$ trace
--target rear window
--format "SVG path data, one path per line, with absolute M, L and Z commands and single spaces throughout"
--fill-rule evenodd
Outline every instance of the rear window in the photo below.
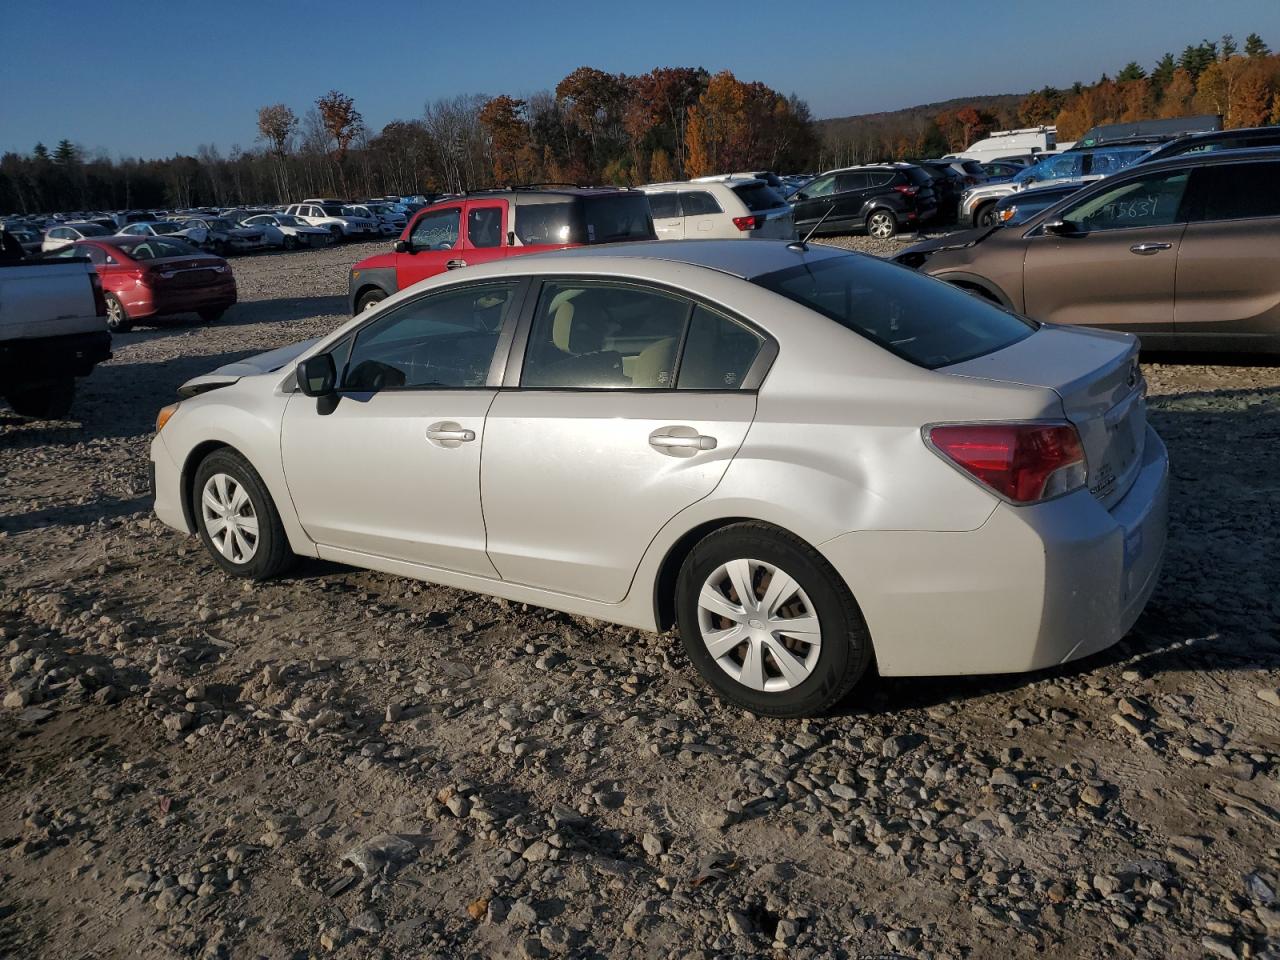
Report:
M 116 245 L 135 260 L 149 260 L 188 256 L 198 253 L 194 248 L 180 241 L 155 237 L 139 238 L 135 241 L 120 241 Z
M 785 201 L 768 185 L 762 184 L 744 184 L 731 187 L 732 191 L 746 206 L 748 210 L 753 212 L 773 209 L 785 205 Z
M 590 244 L 622 241 L 655 239 L 648 197 L 640 193 L 578 198 L 561 202 L 525 204 L 517 205 L 515 230 L 523 245 L 550 244 Z
M 976 176 L 984 174 L 983 165 L 976 161 L 964 161 L 961 165 L 962 169 L 967 173 Z
M 998 351 L 1027 337 L 1037 328 L 1033 324 L 946 283 L 873 258 L 850 255 L 830 258 L 755 277 L 752 282 L 817 312 L 917 366 L 932 370 Z
M 903 168 L 903 172 L 909 181 L 917 186 L 932 185 L 932 179 L 926 171 L 919 167 L 915 166 Z

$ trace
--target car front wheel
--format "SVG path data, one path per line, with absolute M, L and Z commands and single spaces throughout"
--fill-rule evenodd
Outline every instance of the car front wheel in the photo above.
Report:
M 247 460 L 232 450 L 225 448 L 212 452 L 197 468 L 193 486 L 193 510 L 200 538 L 217 564 L 230 575 L 259 580 L 271 578 L 287 569 L 296 560 L 290 549 L 278 514 L 261 478 Z
M 762 523 L 740 523 L 721 528 L 698 543 L 683 564 L 677 587 L 677 619 L 685 651 L 706 681 L 725 699 L 759 714 L 780 717 L 802 717 L 823 713 L 845 697 L 865 672 L 871 658 L 871 640 L 855 599 L 826 559 L 796 537 Z
M 386 298 L 387 294 L 378 288 L 364 293 L 359 299 L 357 305 L 357 312 L 360 313 L 373 309 Z

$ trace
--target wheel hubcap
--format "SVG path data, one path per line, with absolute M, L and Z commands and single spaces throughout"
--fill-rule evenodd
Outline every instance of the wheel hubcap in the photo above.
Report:
M 259 536 L 259 522 L 246 490 L 234 477 L 220 473 L 211 476 L 204 486 L 201 499 L 203 523 L 213 545 L 227 559 L 236 564 L 248 563 L 256 553 Z
M 736 681 L 756 691 L 773 692 L 790 690 L 804 682 L 812 674 L 821 650 L 821 629 L 814 607 L 795 579 L 776 565 L 753 559 L 735 559 L 715 569 L 703 584 L 697 601 L 700 636 L 717 665 Z
M 117 302 L 113 300 L 108 302 L 108 318 L 112 326 L 119 325 L 122 318 L 123 311 L 121 305 Z
M 887 237 L 893 228 L 888 218 L 881 215 L 872 217 L 872 235 L 879 238 Z

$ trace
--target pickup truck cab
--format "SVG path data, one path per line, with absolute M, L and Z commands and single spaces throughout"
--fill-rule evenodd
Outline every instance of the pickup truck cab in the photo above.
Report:
M 68 414 L 74 395 L 76 378 L 88 375 L 96 364 L 111 358 L 111 338 L 106 325 L 106 304 L 100 279 L 87 258 L 64 258 L 53 260 L 0 260 L 0 393 L 18 415 L 58 419 Z
M 352 314 L 369 309 L 387 297 L 422 280 L 455 269 L 512 256 L 603 243 L 657 239 L 647 197 L 640 190 L 609 188 L 516 189 L 475 192 L 443 199 L 417 212 L 406 226 L 393 251 L 365 258 L 352 266 L 349 278 L 349 304 Z

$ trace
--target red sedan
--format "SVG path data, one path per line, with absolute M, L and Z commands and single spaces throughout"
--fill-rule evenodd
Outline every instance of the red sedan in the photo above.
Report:
M 185 313 L 196 313 L 206 322 L 214 322 L 237 301 L 237 288 L 230 266 L 223 258 L 202 252 L 181 241 L 156 236 L 136 237 L 115 236 L 107 238 L 80 241 L 56 251 L 58 257 L 89 257 L 101 279 L 106 298 L 108 328 L 114 332 L 127 331 L 138 321 Z

